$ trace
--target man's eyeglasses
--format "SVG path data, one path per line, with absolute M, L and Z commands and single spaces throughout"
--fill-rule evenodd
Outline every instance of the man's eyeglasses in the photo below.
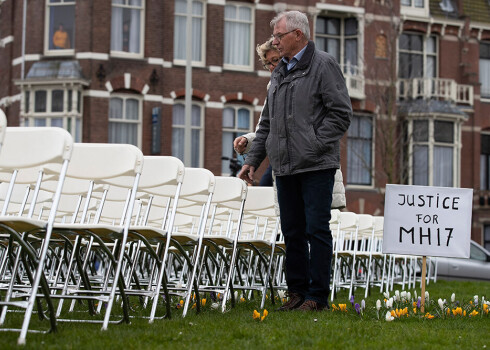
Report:
M 280 58 L 276 57 L 277 58 L 273 58 L 271 61 L 265 62 L 264 61 L 263 67 L 266 69 L 270 69 L 271 66 L 277 66 L 278 62 L 279 64 Z
M 279 34 L 272 34 L 271 38 L 272 38 L 280 42 L 284 36 L 288 34 L 297 30 L 298 29 L 294 29 L 285 33 Z

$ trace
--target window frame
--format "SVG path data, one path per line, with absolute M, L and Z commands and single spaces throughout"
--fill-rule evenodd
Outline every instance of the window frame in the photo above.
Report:
M 439 77 L 439 37 L 436 35 L 425 35 L 424 33 L 409 31 L 403 31 L 397 41 L 397 79 L 406 79 L 429 78 L 435 78 Z M 422 56 L 423 74 L 421 77 L 410 77 L 404 78 L 400 77 L 400 57 L 402 53 L 404 53 L 412 55 L 416 54 L 420 54 L 420 51 Z M 400 38 L 402 34 L 409 35 L 416 35 L 422 37 L 422 51 L 406 50 L 400 48 Z M 434 76 L 432 77 L 427 76 L 428 57 L 434 57 L 434 61 L 436 66 L 434 72 Z M 427 43 L 429 38 L 435 38 L 435 53 L 428 53 L 427 47 Z
M 75 46 L 76 32 L 76 0 L 60 0 L 62 3 L 50 3 L 50 0 L 45 0 L 45 11 L 44 50 L 44 54 L 47 56 L 69 56 L 74 55 L 75 51 L 74 46 Z M 55 7 L 68 6 L 68 5 L 73 6 L 74 10 L 73 27 L 73 40 L 71 43 L 71 49 L 51 49 L 49 48 L 52 37 L 50 34 L 50 28 L 49 23 L 50 21 L 51 9 Z
M 365 189 L 370 188 L 374 188 L 375 184 L 374 178 L 375 156 L 375 138 L 376 118 L 372 115 L 365 114 L 359 113 L 354 113 L 353 117 L 368 118 L 370 119 L 371 125 L 370 151 L 370 168 L 366 170 L 369 172 L 369 177 L 370 181 L 369 184 L 355 183 L 349 183 L 349 174 L 350 170 L 349 163 L 349 156 L 350 148 L 349 141 L 354 139 L 359 140 L 359 139 L 370 140 L 359 136 L 355 137 L 351 137 L 347 132 L 347 168 L 346 185 L 350 188 L 361 188 Z M 360 155 L 355 155 L 358 157 Z
M 108 120 L 107 133 L 108 137 L 107 142 L 110 143 L 109 138 L 110 127 L 109 125 L 111 122 L 114 123 L 137 124 L 137 145 L 134 145 L 141 149 L 142 149 L 142 129 L 143 99 L 141 95 L 128 93 L 122 93 L 116 92 L 111 94 L 108 100 Z M 110 105 L 111 99 L 119 98 L 123 100 L 123 119 L 110 119 Z M 126 106 L 125 102 L 129 99 L 133 99 L 138 101 L 138 121 L 126 119 L 126 114 L 125 110 Z
M 198 127 L 191 125 L 191 134 L 193 130 L 199 130 L 199 162 L 198 167 L 204 167 L 204 148 L 205 144 L 204 140 L 205 134 L 205 104 L 197 101 L 192 101 L 192 107 L 195 106 L 199 107 L 200 111 L 200 126 Z M 172 116 L 171 114 L 172 122 L 172 135 L 175 128 L 183 129 L 185 134 L 185 125 L 178 124 L 176 126 L 173 122 L 173 113 L 174 106 L 178 105 L 182 105 L 184 109 L 185 114 L 185 100 L 175 100 L 172 106 Z M 174 155 L 173 150 L 171 146 L 171 154 Z M 185 146 L 185 139 L 184 142 L 184 148 Z M 180 159 L 183 161 L 185 159 Z M 191 116 L 192 119 L 192 113 Z
M 330 34 L 323 33 L 317 33 L 318 18 L 337 18 L 341 20 L 340 28 L 341 32 L 338 38 L 340 41 L 340 51 L 339 58 L 341 62 L 338 62 L 344 75 L 349 94 L 353 98 L 362 100 L 366 98 L 365 91 L 364 64 L 364 42 L 365 22 L 364 9 L 357 9 L 347 6 L 336 6 L 330 9 L 330 5 L 323 4 L 320 9 L 314 20 L 312 36 L 315 43 L 319 34 L 321 38 L 334 37 Z M 347 66 L 343 63 L 345 55 L 345 42 L 350 36 L 345 37 L 345 20 L 354 18 L 357 23 L 357 32 L 355 36 L 357 43 L 357 61 L 356 65 L 350 68 L 355 67 L 355 72 L 347 71 Z
M 482 45 L 488 46 L 489 57 L 487 58 L 483 58 L 483 59 L 488 61 L 488 62 L 490 66 L 490 41 L 480 41 L 479 44 L 479 82 L 481 87 L 480 92 L 480 97 L 482 102 L 490 102 L 490 74 L 488 77 L 488 87 L 489 85 L 488 91 L 485 95 L 483 92 L 483 85 L 480 73 L 481 74 L 482 70 L 481 69 L 481 63 L 482 59 L 481 54 L 482 49 L 481 48 Z
M 244 135 L 249 133 L 254 132 L 254 108 L 251 106 L 246 104 L 228 103 L 223 108 L 221 116 L 222 124 L 221 122 L 222 142 L 221 153 L 222 158 L 228 156 L 223 154 L 223 137 L 225 133 L 233 133 L 232 142 L 236 137 Z M 249 111 L 249 129 L 247 130 L 238 128 L 238 112 L 241 108 Z M 225 128 L 223 125 L 224 110 L 229 108 L 234 110 L 235 128 Z M 226 167 L 228 171 L 230 170 L 229 165 L 229 160 L 222 159 L 221 164 L 221 176 L 230 176 L 232 172 L 224 172 L 222 168 Z M 233 145 L 232 143 L 228 146 L 233 150 Z M 240 159 L 241 155 L 237 155 L 237 159 Z M 232 152 L 232 154 L 236 152 Z M 227 163 L 226 165 L 223 163 Z
M 63 128 L 71 134 L 76 142 L 82 142 L 83 128 L 83 93 L 81 85 L 71 84 L 60 84 L 58 85 L 31 85 L 22 87 L 21 100 L 20 126 L 36 126 L 36 120 L 44 119 L 46 122 L 46 126 L 51 126 L 52 119 L 63 118 Z M 57 112 L 52 112 L 52 91 L 59 90 L 63 91 L 63 111 Z M 35 93 L 38 91 L 46 91 L 46 112 L 35 112 Z M 72 93 L 71 110 L 68 110 L 69 103 L 68 101 L 70 89 Z M 29 97 L 29 105 L 26 109 L 26 101 L 28 95 Z
M 199 67 L 204 67 L 206 60 L 206 28 L 207 8 L 205 0 L 193 0 L 193 2 L 198 2 L 202 4 L 203 11 L 201 15 L 199 16 L 192 14 L 192 18 L 201 18 L 201 39 L 200 37 L 201 43 L 201 61 L 196 61 L 192 59 L 191 62 L 192 66 Z M 173 46 L 174 44 L 174 50 L 173 65 L 186 65 L 186 59 L 175 58 L 175 42 L 176 38 L 174 33 Z M 174 32 L 176 29 L 175 22 L 175 18 L 177 15 L 176 10 L 174 10 Z
M 249 72 L 254 70 L 254 61 L 255 51 L 254 47 L 255 37 L 255 7 L 252 5 L 242 3 L 234 2 L 226 2 L 224 9 L 228 6 L 233 6 L 236 8 L 247 7 L 251 10 L 250 29 L 250 34 L 249 61 L 249 65 L 240 65 L 228 63 L 225 62 L 226 45 L 226 41 L 224 37 L 223 38 L 223 68 L 225 69 L 239 71 L 244 71 Z M 224 15 L 223 20 L 223 24 L 225 28 L 227 20 Z M 225 30 L 223 30 L 223 35 L 224 35 Z M 239 22 L 235 20 L 234 23 Z
M 421 0 L 423 1 L 423 5 L 424 6 L 420 7 L 415 6 L 415 1 L 417 0 L 407 0 L 411 2 L 410 3 L 409 5 L 404 5 L 400 0 L 400 13 L 401 15 L 405 15 L 419 17 L 429 17 L 429 0 Z
M 434 160 L 434 150 L 436 146 L 451 147 L 453 151 L 452 158 L 453 163 L 452 166 L 452 187 L 459 187 L 461 179 L 461 171 L 460 167 L 461 163 L 462 133 L 462 126 L 465 118 L 450 118 L 437 115 L 431 115 L 425 118 L 417 117 L 407 119 L 406 131 L 408 134 L 408 165 L 408 184 L 413 186 L 414 174 L 414 146 L 419 144 L 422 145 L 427 146 L 428 153 L 427 166 L 427 186 L 442 186 L 440 185 L 434 185 L 434 171 L 435 167 Z M 451 143 L 435 141 L 434 124 L 437 121 L 453 123 L 453 142 Z M 414 141 L 413 124 L 414 121 L 428 121 L 428 136 L 427 141 Z
M 360 29 L 359 31 L 360 21 L 356 16 L 352 16 L 348 14 L 335 14 L 327 13 L 316 16 L 315 23 L 315 45 L 317 38 L 330 38 L 334 39 L 339 40 L 340 44 L 339 61 L 338 63 L 341 67 L 344 74 L 346 73 L 347 65 L 344 63 L 346 55 L 346 40 L 351 39 L 356 39 L 357 52 L 357 61 L 355 67 L 357 74 L 354 75 L 359 75 L 360 49 Z M 326 33 L 321 33 L 317 32 L 317 23 L 319 18 L 325 18 L 340 19 L 340 31 L 339 35 L 330 34 Z M 345 23 L 347 19 L 352 19 L 353 17 L 357 23 L 357 32 L 355 36 L 345 34 Z
M 146 7 L 146 0 L 141 0 L 141 7 L 133 5 L 128 5 L 127 2 L 131 0 L 123 0 L 126 4 L 114 4 L 112 0 L 111 1 L 111 18 L 110 41 L 110 56 L 114 57 L 129 58 L 139 59 L 144 57 L 145 47 L 145 29 Z M 114 50 L 112 48 L 112 12 L 114 6 L 123 8 L 136 9 L 140 9 L 140 52 L 136 53 Z

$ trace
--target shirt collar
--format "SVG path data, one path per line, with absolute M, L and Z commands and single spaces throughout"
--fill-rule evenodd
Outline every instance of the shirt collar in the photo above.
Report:
M 307 47 L 307 45 L 305 45 L 305 47 L 301 50 L 290 60 L 288 61 L 284 56 L 282 59 L 288 66 L 288 70 L 294 67 L 295 64 L 300 61 Z

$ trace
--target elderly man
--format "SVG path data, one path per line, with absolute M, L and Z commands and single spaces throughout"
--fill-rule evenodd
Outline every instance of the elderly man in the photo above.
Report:
M 278 309 L 285 311 L 297 309 L 304 311 L 323 310 L 328 308 L 328 300 L 332 254 L 332 237 L 329 225 L 335 170 L 340 167 L 340 140 L 348 129 L 352 113 L 352 107 L 341 69 L 333 57 L 325 52 L 317 50 L 313 42 L 309 41 L 310 33 L 308 20 L 305 14 L 297 11 L 282 12 L 271 21 L 273 32 L 273 44 L 277 47 L 283 58 L 272 74 L 267 100 L 255 138 L 239 177 L 249 182 L 253 181 L 254 173 L 264 158 L 268 156 L 277 180 L 278 197 L 281 216 L 281 226 L 286 245 L 286 279 L 290 299 Z

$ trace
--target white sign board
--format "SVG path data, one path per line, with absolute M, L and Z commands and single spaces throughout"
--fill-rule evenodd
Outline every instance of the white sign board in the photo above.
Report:
M 383 242 L 383 253 L 388 253 L 412 255 L 468 258 L 470 254 L 471 226 L 472 212 L 473 190 L 457 188 L 421 186 L 393 185 L 386 185 Z

